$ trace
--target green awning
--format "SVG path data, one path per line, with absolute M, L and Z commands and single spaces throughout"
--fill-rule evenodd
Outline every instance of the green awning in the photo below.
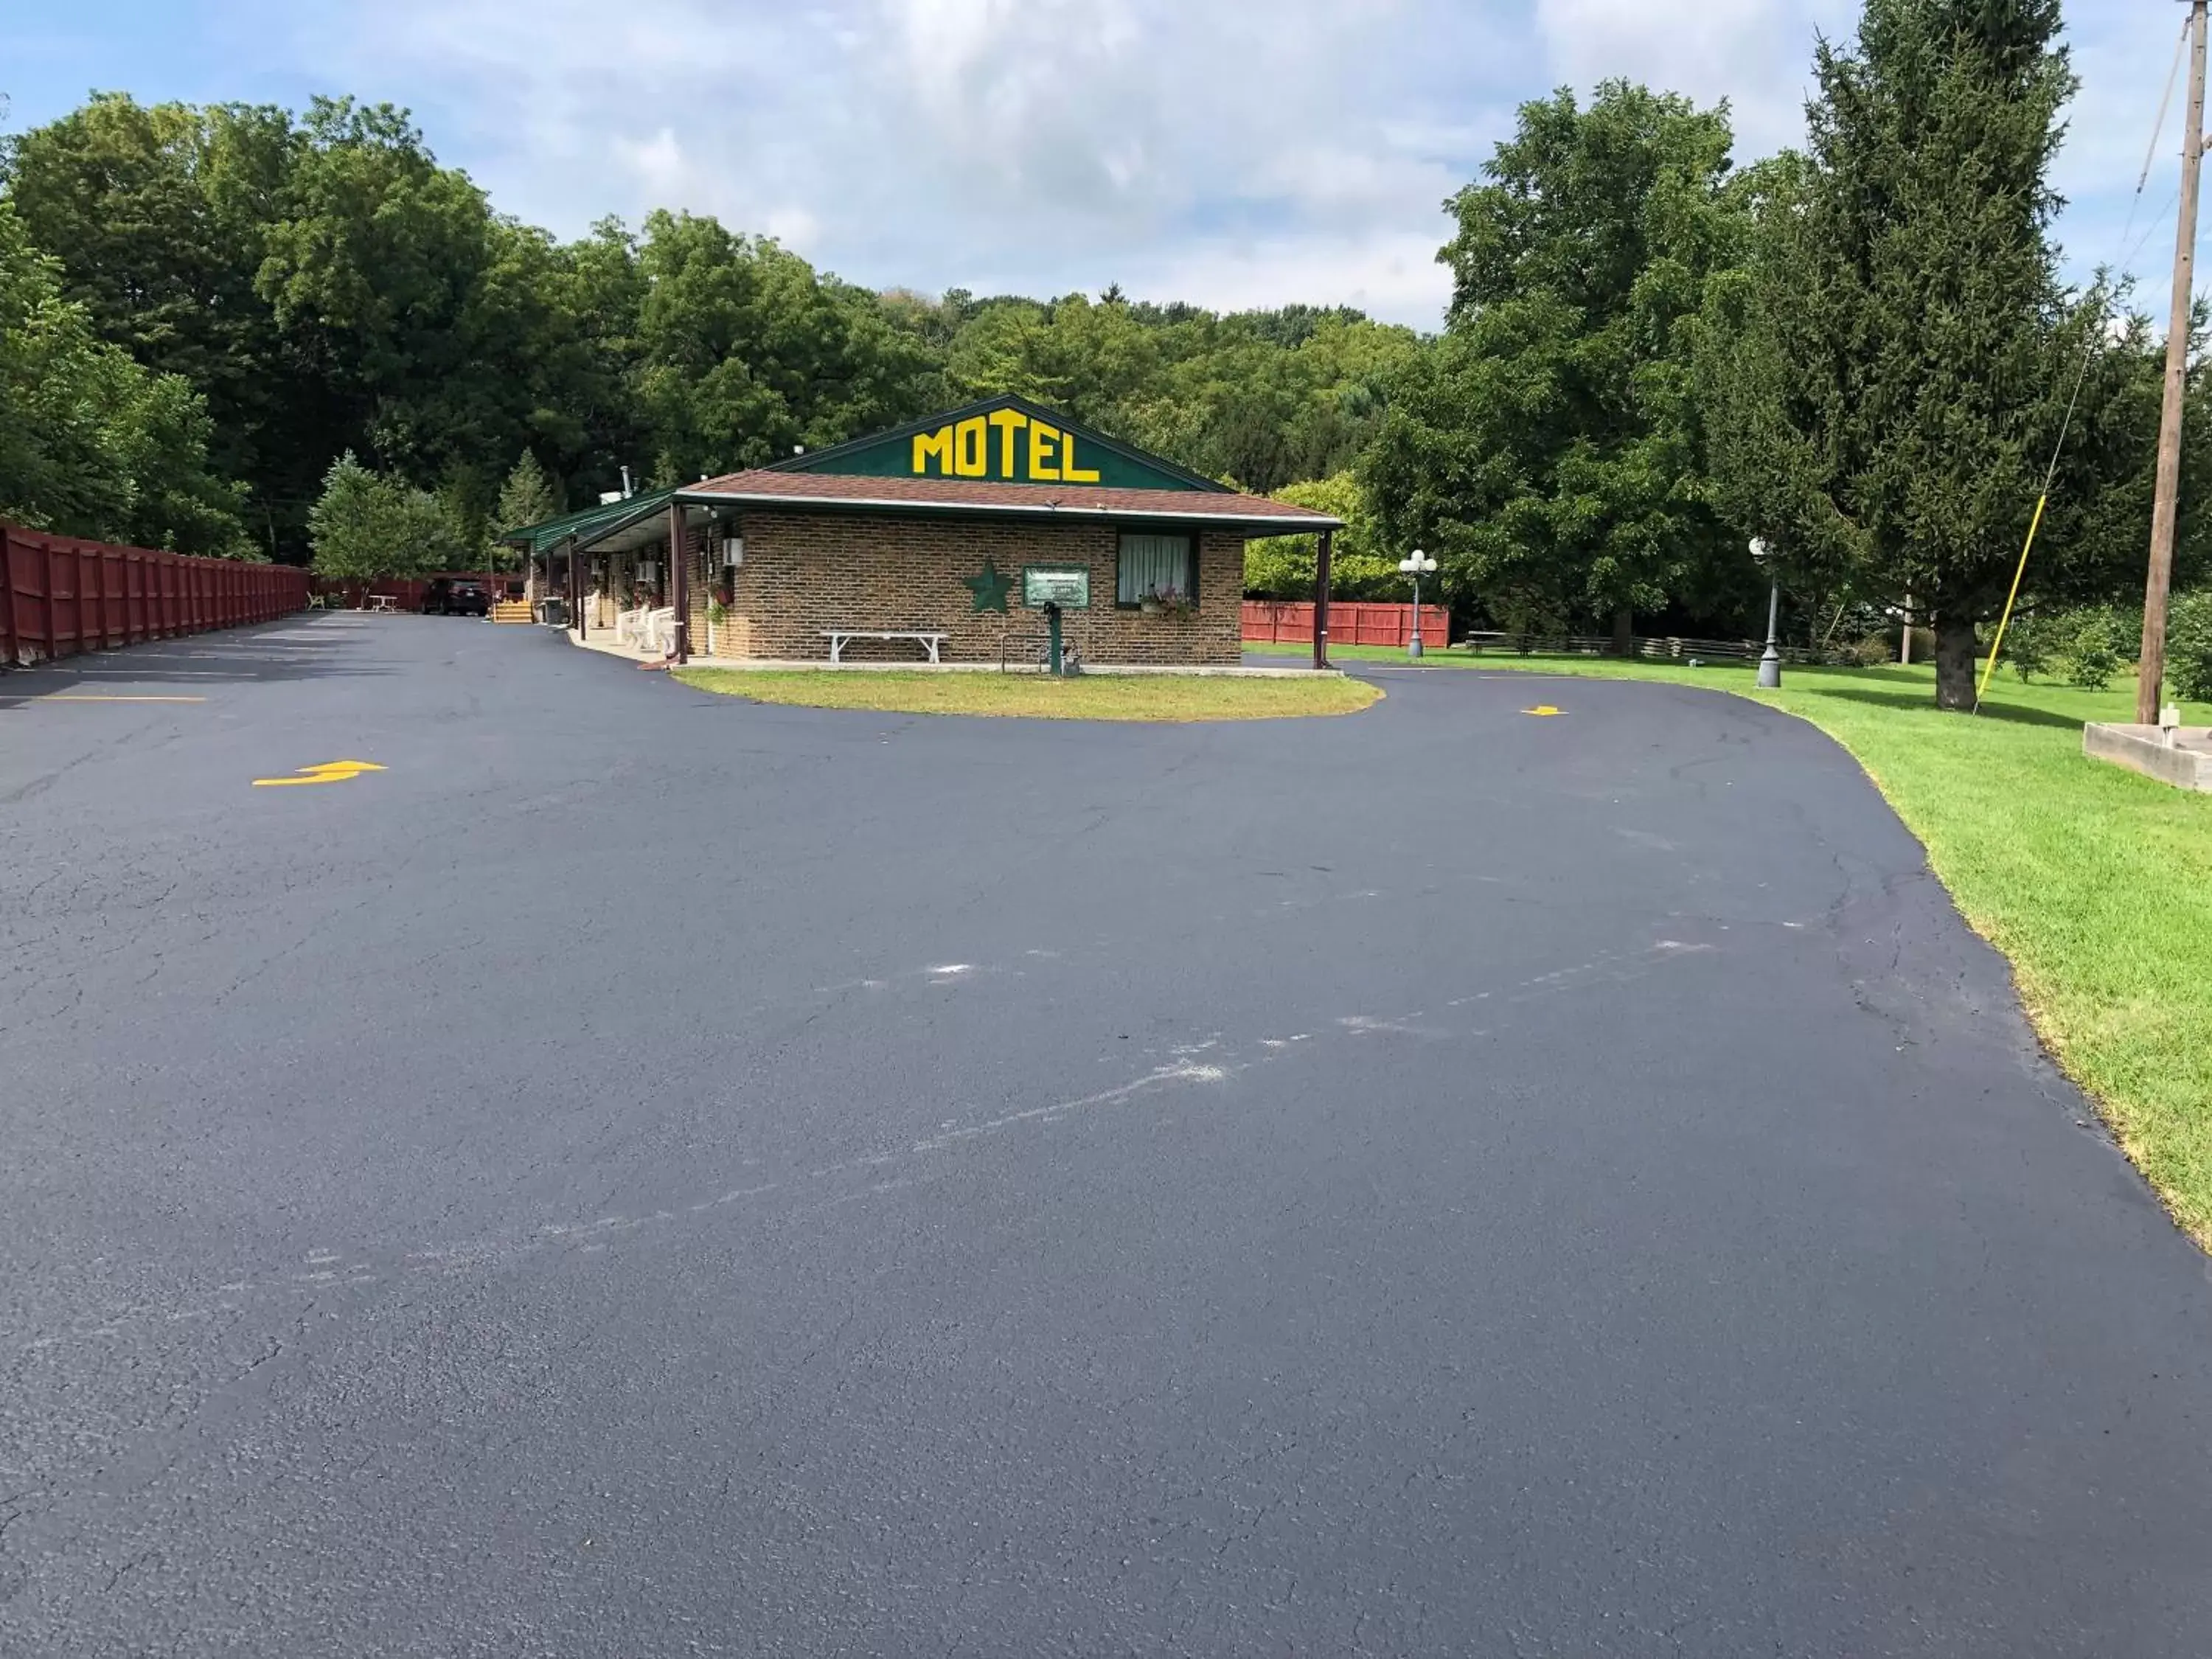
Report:
M 502 544 L 523 547 L 532 555 L 542 554 L 574 539 L 580 550 L 588 550 L 598 540 L 639 521 L 665 514 L 678 492 L 672 488 L 589 507 L 539 524 L 507 532 L 498 538 Z

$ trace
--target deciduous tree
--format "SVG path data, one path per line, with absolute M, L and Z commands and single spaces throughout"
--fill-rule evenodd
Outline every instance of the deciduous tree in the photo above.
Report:
M 1276 498 L 1335 516 L 1345 525 L 1334 537 L 1332 550 L 1332 591 L 1335 597 L 1348 599 L 1409 600 L 1408 580 L 1397 569 L 1397 558 L 1382 549 L 1364 492 L 1353 474 L 1347 471 L 1328 478 L 1291 484 L 1276 492 Z M 1318 537 L 1304 535 L 1254 538 L 1245 544 L 1245 592 L 1253 596 L 1302 601 L 1314 595 Z
M 1706 599 L 1742 577 L 1743 552 L 1711 506 L 1692 380 L 1692 326 L 1710 281 L 1742 258 L 1743 226 L 1729 194 L 1730 134 L 1725 112 L 1613 81 L 1584 108 L 1569 91 L 1522 107 L 1516 132 L 1453 203 L 1459 230 L 1441 256 L 1455 272 L 1455 293 L 1443 338 L 1401 378 L 1366 471 L 1393 544 L 1420 543 L 1443 562 L 1449 589 L 1475 595 L 1512 593 L 1539 607 L 1612 619 L 1624 635 L 1634 612 Z
M 60 266 L 32 246 L 11 202 L 0 198 L 0 515 L 33 527 L 94 538 L 165 548 L 190 554 L 244 555 L 237 489 L 214 476 L 206 459 L 211 425 L 198 393 L 180 376 L 152 373 L 97 335 L 88 307 L 63 295 Z

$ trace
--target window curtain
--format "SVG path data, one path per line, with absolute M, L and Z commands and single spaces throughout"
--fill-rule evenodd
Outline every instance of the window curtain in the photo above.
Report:
M 1116 599 L 1120 605 L 1138 605 L 1149 593 L 1175 593 L 1190 599 L 1191 541 L 1188 536 L 1127 534 L 1121 538 Z

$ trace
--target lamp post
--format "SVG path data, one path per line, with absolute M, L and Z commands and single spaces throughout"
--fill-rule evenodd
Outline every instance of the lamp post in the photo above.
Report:
M 1759 662 L 1756 683 L 1760 689 L 1778 689 L 1781 684 L 1781 665 L 1778 641 L 1779 589 L 1778 572 L 1771 572 L 1772 547 L 1763 538 L 1753 538 L 1749 545 L 1751 555 L 1762 567 L 1770 568 L 1771 582 L 1769 620 L 1765 649 Z
M 1413 627 L 1408 644 L 1408 658 L 1418 660 L 1424 655 L 1420 604 L 1420 579 L 1423 574 L 1432 574 L 1438 568 L 1437 562 L 1417 548 L 1398 565 L 1401 572 L 1410 575 L 1413 582 Z

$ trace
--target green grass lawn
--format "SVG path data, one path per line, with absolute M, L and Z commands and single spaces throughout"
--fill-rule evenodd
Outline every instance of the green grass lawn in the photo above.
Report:
M 1860 670 L 1786 667 L 1780 692 L 1756 692 L 1750 665 L 1704 667 L 1589 658 L 1531 658 L 1453 651 L 1428 659 L 1452 669 L 1657 679 L 1741 693 L 1806 719 L 1832 736 L 1856 757 L 1929 852 L 1932 866 L 1972 925 L 2011 959 L 2029 1013 L 2068 1072 L 2096 1098 L 2123 1146 L 2195 1237 L 2212 1247 L 2212 796 L 2185 793 L 2081 755 L 2082 723 L 2133 719 L 2132 684 L 2097 693 L 2021 681 L 2001 669 L 1980 716 L 1942 714 L 1932 706 L 1932 671 L 1923 667 Z M 1337 648 L 1332 655 L 1404 659 L 1389 647 Z M 2185 710 L 2186 724 L 2212 724 L 2212 708 Z
M 764 702 L 906 713 L 1104 720 L 1172 722 L 1271 719 L 1349 714 L 1368 707 L 1382 696 L 1375 687 L 1337 676 L 1279 679 L 1168 675 L 1125 676 L 1086 675 L 1064 680 L 1028 673 L 798 670 L 680 670 L 676 678 L 696 688 Z

